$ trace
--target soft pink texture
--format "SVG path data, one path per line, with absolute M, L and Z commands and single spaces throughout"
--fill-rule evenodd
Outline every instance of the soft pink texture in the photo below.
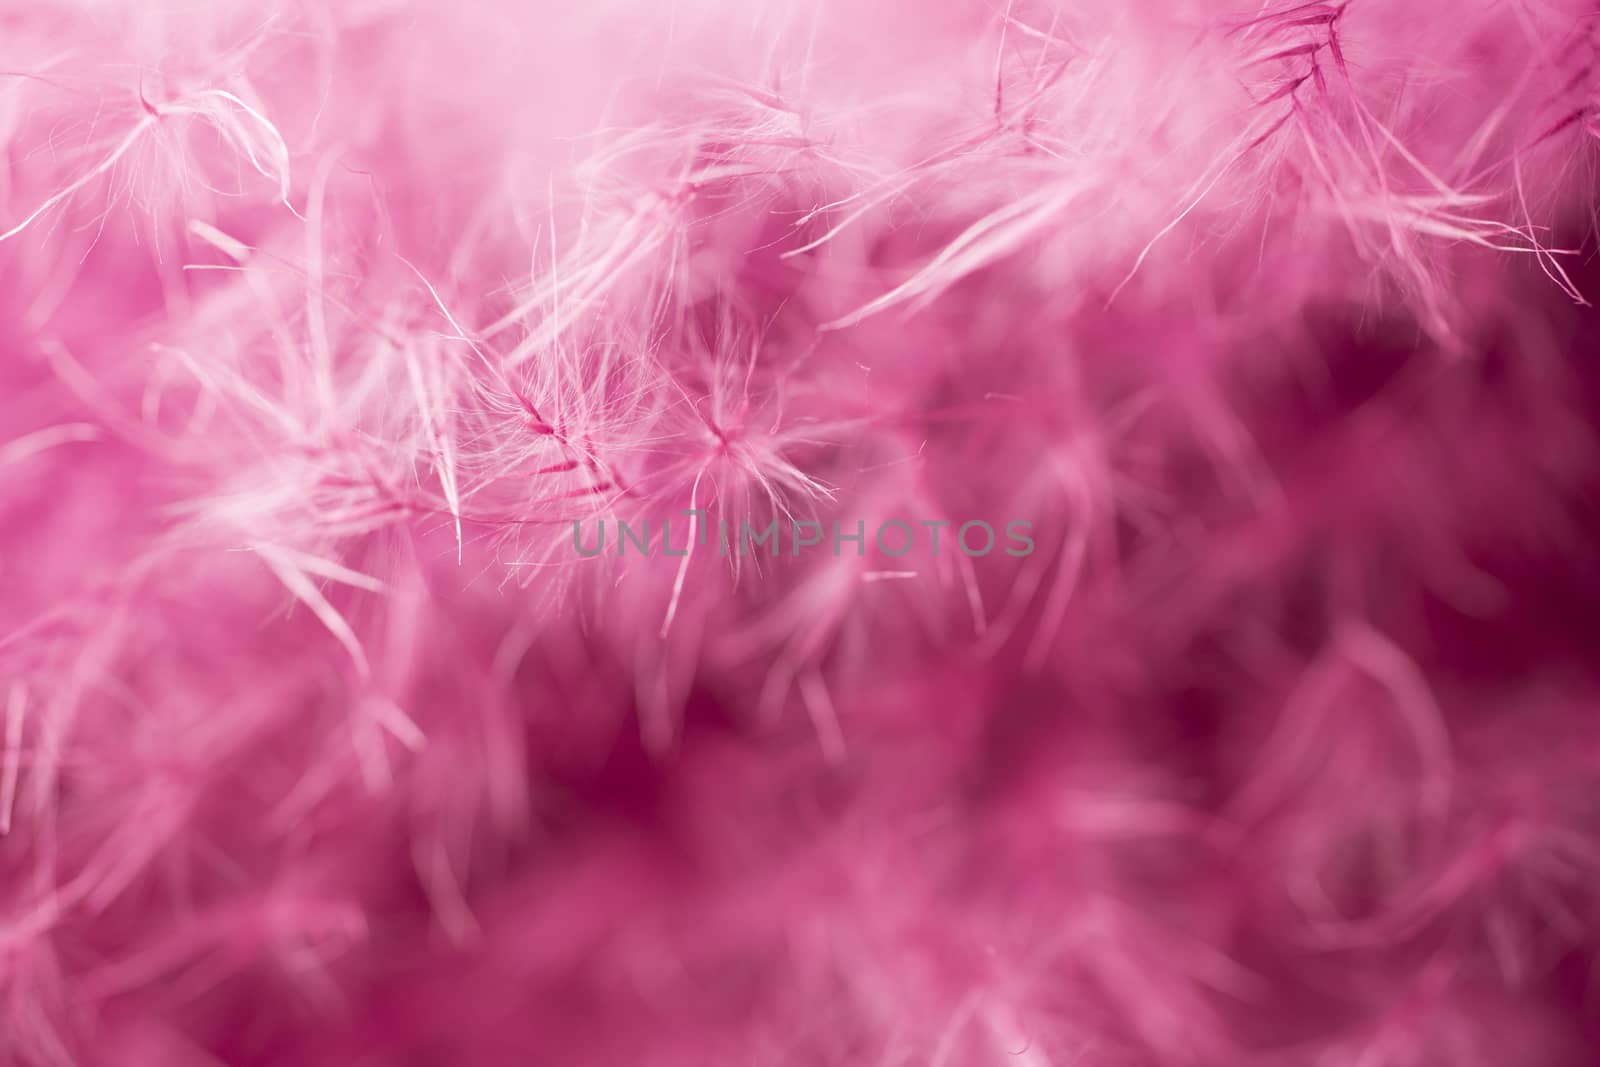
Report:
M 584 0 L 549 2 L 51 0 L 0 7 L 0 1044 L 3 1065 L 505 1064 L 864 1067 L 1577 1067 L 1600 1058 L 1600 656 L 1599 323 L 1589 309 L 1600 107 L 1596 7 L 1573 0 L 1353 0 L 1349 4 L 1156 0 Z M 693 506 L 725 521 L 1032 520 L 1032 557 L 813 552 L 776 559 L 577 557 L 572 522 L 675 520 Z

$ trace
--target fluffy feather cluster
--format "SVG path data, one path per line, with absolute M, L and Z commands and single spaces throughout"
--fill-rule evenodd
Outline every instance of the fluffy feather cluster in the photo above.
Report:
M 49 0 L 0 8 L 0 1062 L 8 1067 L 399 1064 L 876 1067 L 1578 1067 L 1600 1050 L 1600 540 L 1600 323 L 1589 310 L 1600 110 L 1600 10 L 1581 0 L 598 0 L 548 2 Z

